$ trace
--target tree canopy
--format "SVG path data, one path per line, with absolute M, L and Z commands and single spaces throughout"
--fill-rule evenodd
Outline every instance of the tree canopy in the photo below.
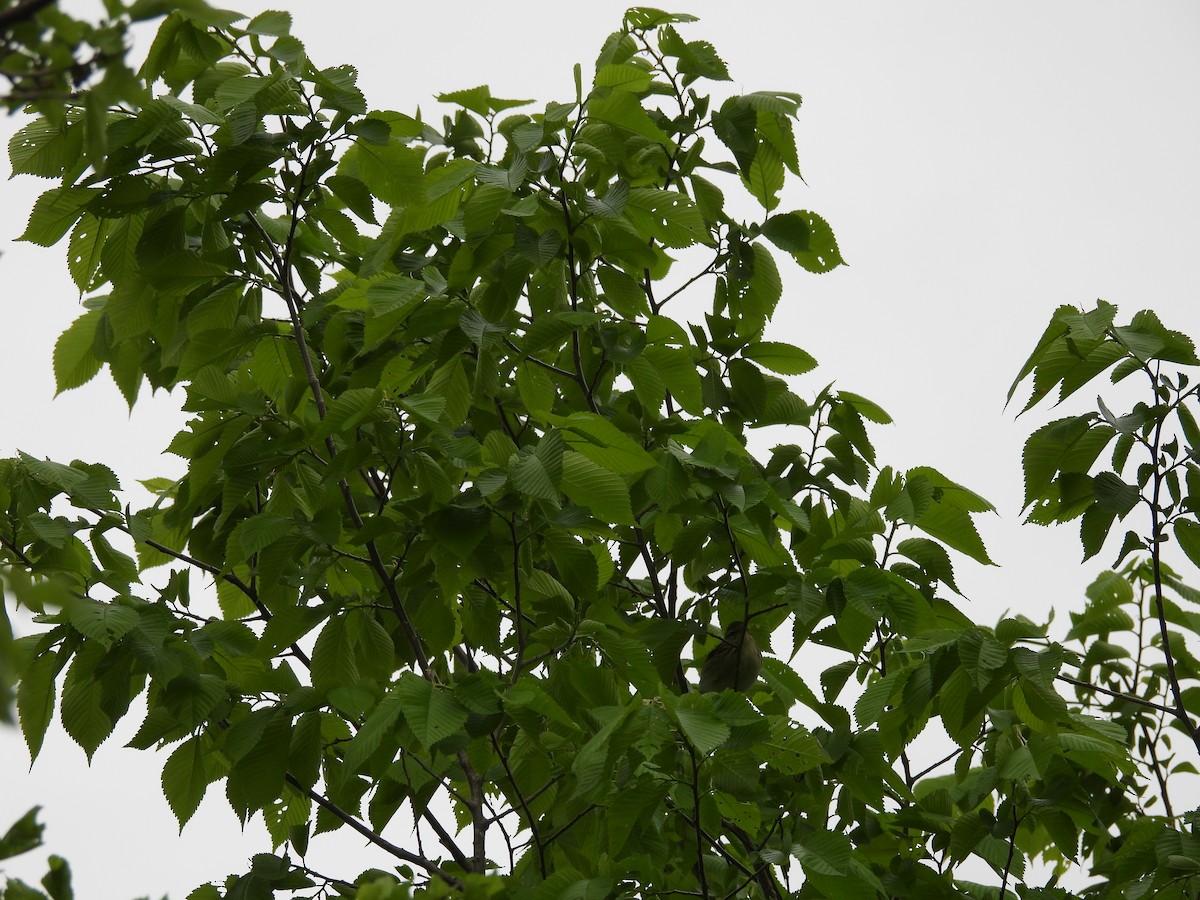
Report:
M 181 479 L 142 479 L 154 502 L 135 509 L 103 460 L 0 459 L 0 568 L 7 599 L 36 612 L 41 630 L 15 639 L 0 608 L 0 680 L 35 760 L 53 714 L 90 757 L 140 698 L 147 710 L 130 750 L 170 747 L 162 791 L 183 828 L 208 790 L 221 790 L 242 821 L 261 815 L 272 839 L 244 873 L 214 872 L 194 900 L 269 896 L 698 897 L 1195 897 L 1200 850 L 1177 788 L 1199 753 L 1195 590 L 1161 558 L 1168 540 L 1200 566 L 1200 440 L 1192 342 L 1144 310 L 1120 325 L 1114 305 L 1057 309 L 1008 395 L 1031 383 L 1026 410 L 1051 397 L 1064 402 L 1103 375 L 1146 378 L 1146 395 L 1119 415 L 1105 404 L 1035 430 L 1024 450 L 1027 515 L 1038 525 L 1077 521 L 1086 558 L 1106 550 L 1113 527 L 1127 528 L 1114 568 L 1094 583 L 1064 639 L 1020 614 L 986 626 L 962 611 L 954 567 L 992 562 L 972 519 L 992 504 L 929 465 L 899 471 L 877 459 L 870 430 L 891 420 L 879 404 L 838 386 L 813 387 L 814 356 L 768 329 L 782 295 L 780 264 L 822 275 L 843 263 L 831 226 L 812 210 L 780 208 L 784 183 L 800 174 L 793 127 L 802 98 L 776 89 L 736 93 L 716 47 L 690 35 L 691 16 L 635 7 L 600 45 L 591 82 L 576 67 L 574 96 L 548 102 L 494 97 L 486 85 L 443 94 L 440 121 L 369 105 L 350 65 L 318 68 L 280 11 L 247 18 L 203 4 L 113 3 L 97 34 L 121 36 L 73 85 L 30 89 L 33 58 L 72 70 L 55 41 L 80 44 L 57 10 L 37 10 L 6 38 L 31 47 L 11 98 L 38 113 L 9 144 L 13 171 L 54 181 L 35 204 L 22 239 L 47 247 L 63 241 L 85 310 L 53 348 L 58 390 L 75 389 L 106 367 L 131 408 L 145 388 L 183 390 L 189 421 L 166 448 L 188 465 Z M 378 848 L 377 868 L 318 874 L 304 863 L 310 842 L 349 827 Z M 138 71 L 117 62 L 129 22 L 163 17 Z M 749 660 L 747 646 L 763 650 L 758 677 L 699 678 L 709 654 Z M 0 840 L 0 858 L 37 847 L 42 828 L 32 810 Z M 71 896 L 68 864 L 52 856 L 45 895 Z M 10 878 L 3 897 L 43 896 Z

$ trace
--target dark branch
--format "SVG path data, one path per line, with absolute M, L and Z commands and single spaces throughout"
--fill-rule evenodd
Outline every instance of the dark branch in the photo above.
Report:
M 445 871 L 433 861 L 391 843 L 378 834 L 354 816 L 311 788 L 307 787 L 289 773 L 286 776 L 287 782 L 363 836 L 369 841 L 397 858 L 420 866 L 428 872 L 436 875 L 454 887 L 461 887 L 461 882 L 453 876 Z
M 20 2 L 8 9 L 0 12 L 0 32 L 6 32 L 14 27 L 31 19 L 43 9 L 53 4 L 56 0 L 26 0 Z

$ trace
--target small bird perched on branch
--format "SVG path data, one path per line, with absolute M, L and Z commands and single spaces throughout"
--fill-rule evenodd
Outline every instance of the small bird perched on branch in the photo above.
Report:
M 699 687 L 700 692 L 718 692 L 729 689 L 745 693 L 754 684 L 762 668 L 762 656 L 757 644 L 743 621 L 736 621 L 728 625 L 720 644 L 709 653 L 702 666 Z

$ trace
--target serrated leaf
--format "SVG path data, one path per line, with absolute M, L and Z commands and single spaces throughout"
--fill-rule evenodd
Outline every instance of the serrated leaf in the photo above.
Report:
M 92 668 L 94 661 L 86 658 L 82 653 L 75 656 L 65 679 L 60 711 L 62 722 L 65 730 L 84 750 L 90 760 L 96 749 L 112 732 L 115 723 L 104 711 L 103 686 L 94 678 Z
M 181 831 L 197 809 L 206 792 L 209 781 L 207 773 L 206 762 L 199 735 L 187 740 L 172 752 L 162 770 L 161 781 L 164 795 L 178 821 Z
M 46 730 L 54 712 L 56 696 L 57 655 L 51 651 L 36 658 L 23 674 L 17 689 L 17 708 L 21 729 L 30 753 L 31 763 L 37 759 L 42 745 Z
M 393 688 L 380 702 L 367 718 L 363 725 L 345 747 L 344 758 L 345 771 L 348 776 L 356 774 L 369 757 L 377 751 L 387 736 L 394 732 L 395 726 L 404 712 L 404 700 L 397 690 Z
M 53 357 L 53 364 L 56 383 L 56 395 L 87 383 L 98 373 L 102 363 L 94 354 L 95 335 L 102 316 L 100 310 L 91 310 L 78 318 L 60 336 L 56 342 Z
M 69 605 L 69 614 L 72 625 L 87 637 L 100 643 L 108 650 L 138 624 L 138 614 L 132 609 L 113 603 L 105 603 L 79 598 Z
M 563 492 L 577 505 L 588 507 L 596 517 L 607 523 L 627 525 L 636 524 L 632 513 L 629 488 L 621 477 L 611 472 L 579 453 L 568 451 L 563 454 L 562 463 L 563 474 L 562 483 Z
M 693 708 L 681 707 L 676 712 L 682 730 L 690 743 L 702 754 L 707 755 L 723 745 L 731 736 L 730 726 L 714 716 L 710 710 L 704 707 L 698 706 Z
M 773 210 L 779 203 L 778 193 L 782 189 L 785 178 L 785 171 L 781 156 L 774 146 L 760 141 L 749 168 L 742 171 L 742 179 L 745 186 L 767 211 Z
M 578 412 L 565 417 L 551 415 L 550 422 L 563 430 L 567 445 L 610 471 L 620 474 L 635 474 L 655 466 L 655 459 L 639 444 L 604 417 L 592 413 Z
M 96 189 L 76 187 L 61 187 L 47 190 L 36 201 L 25 230 L 17 240 L 26 241 L 42 246 L 50 247 L 63 237 L 83 214 L 85 205 L 100 192 Z
M 1195 566 L 1200 567 L 1200 524 L 1194 521 L 1186 519 L 1179 519 L 1174 523 L 1173 531 L 1177 541 L 1187 557 Z
M 786 375 L 796 375 L 803 374 L 817 367 L 817 360 L 801 348 L 786 343 L 776 342 L 753 342 L 742 350 L 743 356 L 756 362 L 773 372 Z
M 292 23 L 291 13 L 284 11 L 266 11 L 253 18 L 244 28 L 250 34 L 269 36 L 281 36 L 289 34 Z
M 404 676 L 396 689 L 396 694 L 402 702 L 405 720 L 426 749 L 460 730 L 467 720 L 468 710 L 447 690 L 410 673 Z
M 232 807 L 244 821 L 249 813 L 262 808 L 279 798 L 284 790 L 291 734 L 291 717 L 285 710 L 278 710 L 271 716 L 257 742 L 234 763 L 227 778 L 226 791 Z
M 526 449 L 517 455 L 508 469 L 510 482 L 517 490 L 529 497 L 545 500 L 557 504 L 559 497 L 557 487 L 541 459 L 531 450 Z

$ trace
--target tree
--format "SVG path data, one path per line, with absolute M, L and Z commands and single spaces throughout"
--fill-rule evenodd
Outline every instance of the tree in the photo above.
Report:
M 774 90 L 712 99 L 702 88 L 730 77 L 713 45 L 681 35 L 691 17 L 635 7 L 602 46 L 590 88 L 577 68 L 575 98 L 535 108 L 479 87 L 440 96 L 454 110 L 439 123 L 367 106 L 349 66 L 317 69 L 280 12 L 251 19 L 193 3 L 166 16 L 141 70 L 139 92 L 98 121 L 72 99 L 25 127 L 10 148 L 14 171 L 58 180 L 36 204 L 24 239 L 50 247 L 69 234 L 69 266 L 88 308 L 54 348 L 59 390 L 77 388 L 106 365 L 131 407 L 143 386 L 185 389 L 191 420 L 169 447 L 189 464 L 179 481 L 144 480 L 157 502 L 134 511 L 104 464 L 17 458 L 0 462 L 0 551 L 7 590 L 48 628 L 11 643 L 19 720 L 34 758 L 53 710 L 90 757 L 140 694 L 149 708 L 133 747 L 173 746 L 162 788 L 182 826 L 216 782 L 242 820 L 262 814 L 275 844 L 246 873 L 197 889 L 197 898 L 327 889 L 343 895 L 614 896 L 1003 896 L 1073 896 L 1056 880 L 1083 868 L 1104 881 L 1077 894 L 1191 896 L 1199 849 L 1169 790 L 1194 757 L 1171 746 L 1172 729 L 1196 741 L 1195 665 L 1183 639 L 1195 620 L 1166 596 L 1199 597 L 1162 562 L 1168 531 L 1197 565 L 1195 389 L 1166 366 L 1197 363 L 1191 343 L 1144 312 L 1118 327 L 1113 306 L 1058 311 L 1013 388 L 1032 375 L 1031 407 L 1058 388 L 1062 400 L 1104 372 L 1148 375 L 1152 397 L 1121 417 L 1102 409 L 1039 429 L 1026 446 L 1027 506 L 1040 524 L 1081 519 L 1085 553 L 1099 553 L 1112 526 L 1145 504 L 1150 529 L 1125 539 L 1118 562 L 1135 561 L 1098 581 L 1064 644 L 1021 616 L 984 628 L 958 609 L 951 553 L 990 563 L 971 518 L 991 504 L 929 466 L 898 472 L 876 461 L 867 425 L 890 420 L 870 399 L 832 387 L 804 394 L 790 378 L 813 370 L 814 357 L 766 330 L 782 292 L 773 247 L 816 275 L 842 263 L 830 226 L 814 212 L 778 209 L 787 172 L 799 173 L 792 127 L 801 98 Z M 697 664 L 739 626 L 770 653 L 749 691 L 698 692 Z M 303 862 L 310 839 L 350 827 L 380 848 L 379 870 L 317 876 Z M 936 718 L 952 742 L 933 755 L 913 743 Z M 987 886 L 966 880 L 958 865 L 974 855 L 996 872 Z M 1031 858 L 1053 867 L 1047 888 L 1024 883 Z M 395 819 L 417 822 L 416 847 L 390 839 Z M 675 312 L 702 292 L 708 309 L 693 322 Z M 1148 454 L 1131 485 L 1122 479 L 1135 447 Z M 787 442 L 760 451 L 764 427 Z M 1091 473 L 1110 443 L 1112 472 Z M 84 153 L 103 128 L 103 156 Z

